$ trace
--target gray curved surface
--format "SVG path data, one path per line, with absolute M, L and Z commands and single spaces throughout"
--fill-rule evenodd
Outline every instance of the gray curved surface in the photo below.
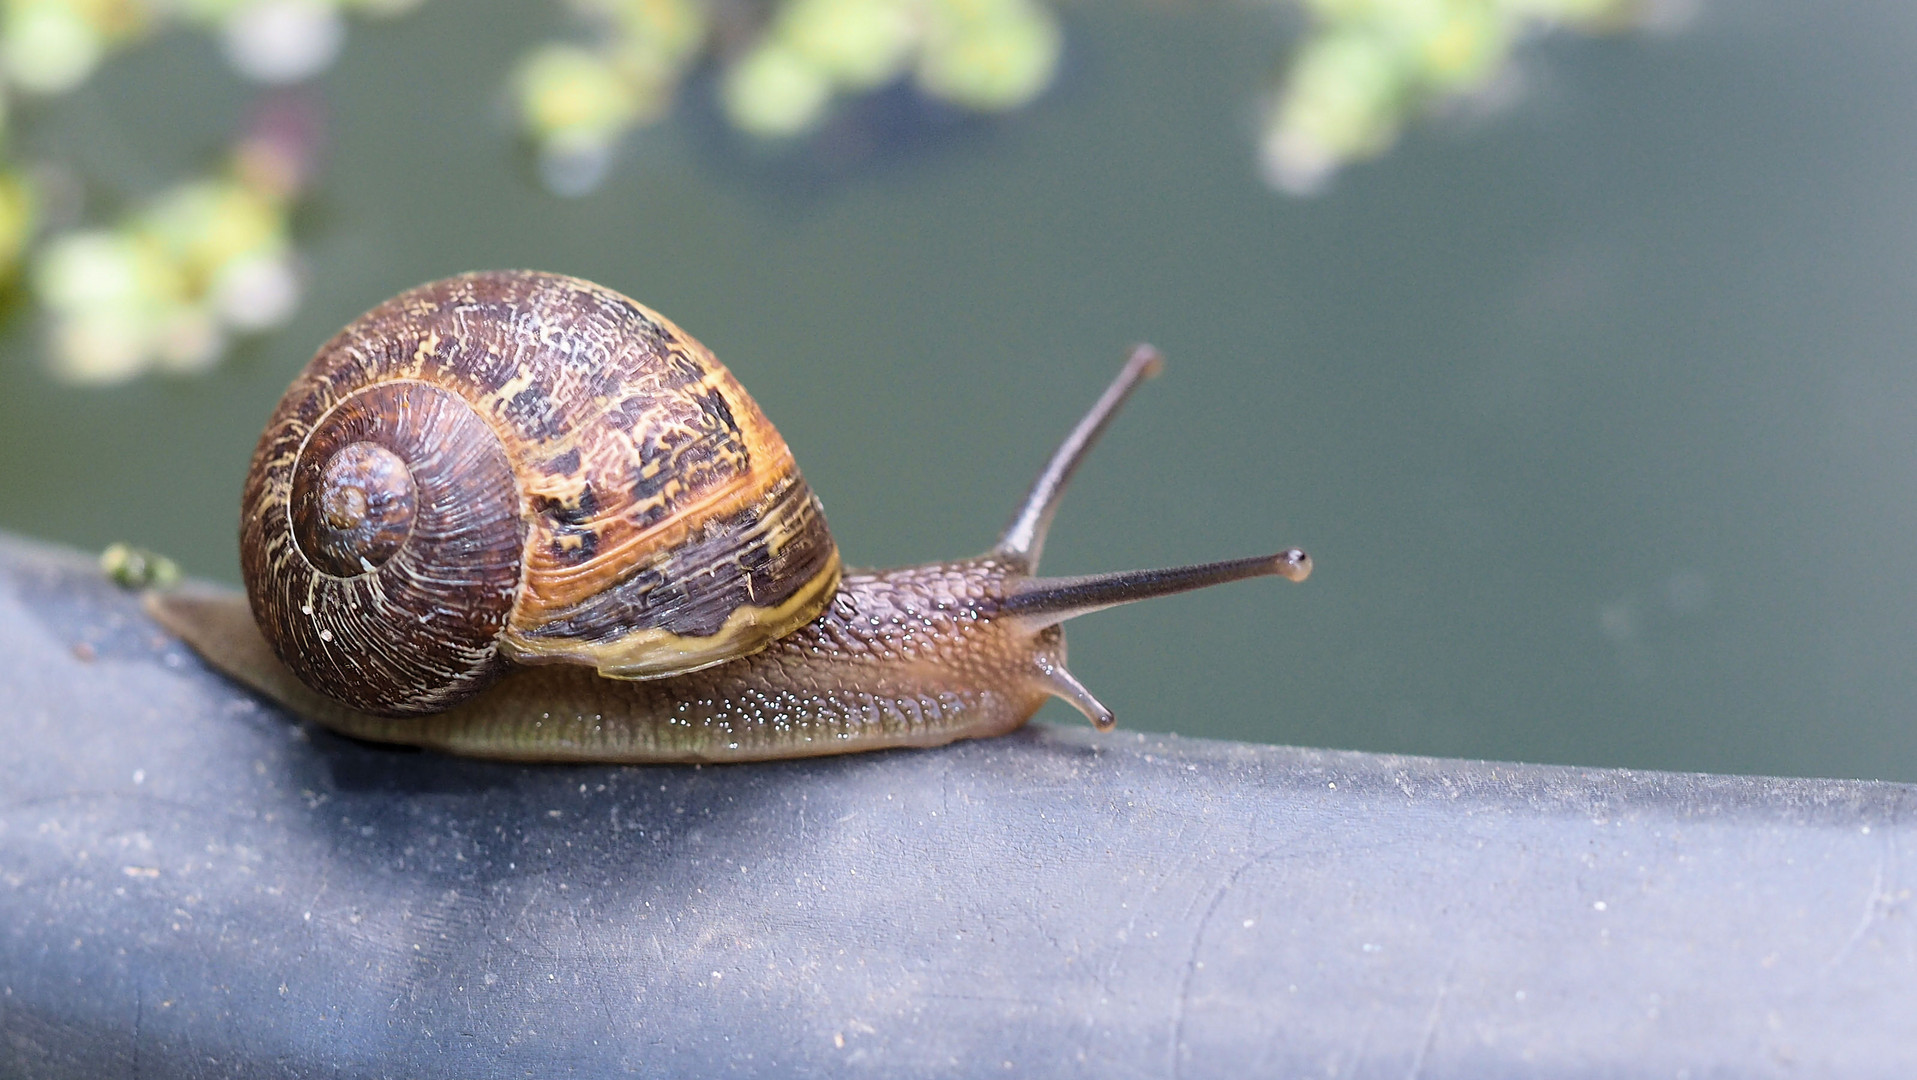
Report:
M 944 749 L 724 768 L 519 767 L 364 746 L 303 727 L 209 673 L 76 555 L 0 539 L 0 1074 L 12 1077 L 1013 1075 L 1110 1077 L 1911 1076 L 1917 1065 L 1917 931 L 1912 924 L 1913 787 L 1895 784 L 1659 774 L 1377 756 L 1049 728 Z

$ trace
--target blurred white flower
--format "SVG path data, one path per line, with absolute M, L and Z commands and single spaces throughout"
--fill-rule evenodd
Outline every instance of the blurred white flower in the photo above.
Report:
M 114 230 L 100 229 L 70 233 L 52 240 L 41 252 L 36 270 L 36 285 L 42 301 L 57 312 L 76 313 L 132 306 L 150 291 L 155 269 L 151 256 L 129 236 Z
M 54 342 L 50 354 L 55 374 L 68 381 L 92 385 L 104 385 L 125 381 L 141 373 L 148 362 L 146 333 L 138 320 L 121 312 L 107 311 L 88 316 L 56 320 L 52 332 Z
M 176 374 L 196 374 L 212 368 L 223 355 L 226 343 L 218 321 L 211 312 L 195 305 L 175 308 L 155 329 L 153 345 L 155 365 L 161 370 Z
M 3 35 L 0 39 L 0 63 L 4 63 L 7 78 L 23 89 L 44 95 L 68 92 L 84 82 L 98 64 L 105 48 L 102 36 L 72 5 L 46 0 L 7 4 Z
M 321 0 L 255 0 L 232 11 L 223 24 L 223 44 L 228 61 L 242 74 L 258 82 L 289 83 L 305 80 L 328 68 L 336 58 L 344 42 L 345 24 L 336 5 Z
M 242 333 L 260 332 L 284 325 L 297 311 L 302 291 L 300 277 L 289 253 L 248 255 L 235 260 L 222 269 L 212 286 L 212 306 L 224 322 Z

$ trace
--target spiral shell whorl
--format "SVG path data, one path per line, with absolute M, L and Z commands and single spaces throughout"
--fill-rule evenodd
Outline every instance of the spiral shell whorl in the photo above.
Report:
M 519 498 L 508 462 L 491 428 L 454 394 L 424 383 L 402 380 L 371 386 L 340 401 L 307 432 L 296 422 L 272 427 L 244 499 L 243 566 L 256 616 L 279 656 L 309 684 L 364 711 L 398 716 L 437 711 L 484 687 L 504 669 L 497 642 L 514 605 L 524 539 Z

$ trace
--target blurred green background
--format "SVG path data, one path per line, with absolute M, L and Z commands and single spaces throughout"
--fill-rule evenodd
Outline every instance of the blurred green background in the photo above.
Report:
M 1311 199 L 1277 196 L 1258 179 L 1253 96 L 1299 23 L 1268 8 L 1109 1 L 1064 9 L 1065 52 L 1052 90 L 1015 117 L 978 120 L 884 94 L 848 109 L 799 151 L 764 152 L 730 133 L 710 78 L 695 76 L 670 120 L 637 133 L 595 194 L 567 201 L 545 193 L 509 135 L 503 73 L 557 22 L 548 5 L 459 0 L 355 31 L 335 66 L 316 82 L 329 136 L 313 192 L 293 219 L 309 288 L 295 319 L 206 375 L 79 389 L 47 374 L 38 313 L 17 302 L 0 338 L 0 527 L 93 549 L 123 539 L 174 554 L 190 573 L 236 581 L 236 498 L 258 426 L 311 349 L 352 316 L 407 285 L 467 268 L 529 266 L 590 277 L 658 307 L 724 357 L 788 437 L 852 564 L 895 564 L 976 552 L 989 544 L 1042 459 L 1139 339 L 1159 344 L 1169 359 L 1081 474 L 1059 517 L 1045 569 L 1065 573 L 1221 558 L 1298 543 L 1319 566 L 1305 586 L 1258 582 L 1106 613 L 1071 625 L 1073 670 L 1133 728 L 1281 743 L 1580 764 L 1917 780 L 1917 368 L 1909 357 L 1917 325 L 1917 7 L 1715 3 L 1678 32 L 1536 41 L 1521 52 L 1514 104 L 1449 110 Z M 167 34 L 124 54 L 75 92 L 40 102 L 11 135 L 14 153 L 55 156 L 103 187 L 155 193 L 223 153 L 251 98 L 204 35 Z

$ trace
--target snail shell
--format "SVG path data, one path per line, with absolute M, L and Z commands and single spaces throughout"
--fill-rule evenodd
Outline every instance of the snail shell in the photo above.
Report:
M 614 679 L 651 679 L 695 671 L 753 653 L 818 616 L 838 587 L 841 565 L 823 513 L 782 439 L 732 375 L 705 347 L 662 316 L 612 290 L 562 275 L 518 271 L 475 273 L 437 281 L 401 294 L 351 323 L 321 349 L 280 402 L 256 449 L 243 498 L 241 552 L 250 608 L 274 652 L 303 682 L 360 711 L 393 717 L 440 711 L 481 690 L 513 663 L 583 663 Z

